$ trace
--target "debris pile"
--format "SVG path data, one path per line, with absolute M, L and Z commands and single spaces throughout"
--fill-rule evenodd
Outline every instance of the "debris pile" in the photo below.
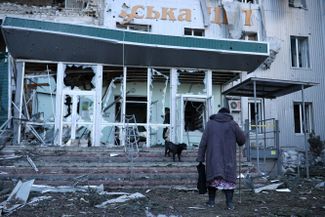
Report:
M 291 174 L 299 172 L 299 169 L 305 164 L 305 160 L 304 153 L 300 152 L 296 150 L 286 150 L 282 151 L 282 170 L 284 174 Z

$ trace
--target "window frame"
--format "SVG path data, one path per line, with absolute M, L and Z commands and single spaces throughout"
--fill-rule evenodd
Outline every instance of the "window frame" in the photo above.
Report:
M 256 126 L 255 114 L 254 113 L 252 117 L 252 110 L 255 110 L 255 101 L 249 99 L 248 102 L 248 119 L 250 124 L 249 125 L 249 130 L 254 130 L 257 128 L 253 127 L 252 128 L 252 124 L 255 124 Z M 258 120 L 260 121 L 262 120 L 264 116 L 263 111 L 263 104 L 261 99 L 256 99 L 257 109 Z M 258 127 L 258 132 L 260 133 L 262 132 L 262 128 L 260 127 Z M 254 120 L 255 122 L 253 122 Z
M 293 102 L 293 107 L 294 129 L 293 127 L 294 132 L 296 135 L 300 135 L 304 134 L 303 122 L 302 105 L 304 103 L 300 102 Z M 312 102 L 305 102 L 305 106 L 306 124 L 306 133 L 310 133 L 314 131 L 314 119 L 313 106 Z M 298 114 L 296 114 L 296 109 L 298 106 Z M 299 120 L 296 119 L 297 115 L 299 119 Z M 296 128 L 299 124 L 299 128 L 298 129 Z M 298 121 L 298 123 L 295 122 Z
M 117 29 L 123 29 L 133 31 L 147 32 L 151 32 L 152 30 L 152 26 L 150 25 L 145 24 L 141 24 L 129 23 L 125 24 L 118 22 L 116 22 L 116 25 L 115 25 Z
M 305 0 L 299 0 L 301 4 L 301 6 L 295 6 L 295 3 L 294 2 L 298 0 L 288 0 L 288 7 L 291 8 L 303 9 L 307 9 L 307 1 Z
M 257 32 L 247 31 L 242 31 L 242 35 L 240 39 L 243 40 L 252 41 L 259 41 L 259 36 Z M 254 40 L 253 39 L 254 37 Z
M 309 38 L 308 36 L 304 36 L 290 35 L 290 53 L 291 61 L 290 59 L 291 64 L 291 68 L 296 69 L 310 69 L 311 67 L 309 42 Z M 299 52 L 300 50 L 301 56 L 300 58 Z M 302 59 L 302 55 L 304 56 L 304 60 Z M 302 63 L 305 62 L 305 63 L 303 66 Z M 293 45 L 293 41 L 294 39 L 294 43 Z M 305 45 L 302 44 L 305 43 Z
M 185 27 L 184 30 L 183 34 L 185 35 L 183 36 L 188 36 L 201 37 L 205 37 L 205 29 L 195 28 L 191 28 Z M 191 34 L 184 34 L 187 32 L 191 32 Z M 197 32 L 202 33 L 198 35 L 197 33 L 199 33 Z
M 258 0 L 236 0 L 242 3 L 249 3 L 254 4 L 258 4 Z

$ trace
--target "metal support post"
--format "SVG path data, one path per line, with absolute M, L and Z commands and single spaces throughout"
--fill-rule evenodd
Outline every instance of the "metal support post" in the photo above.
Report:
M 301 85 L 302 101 L 302 109 L 303 123 L 303 127 L 302 127 L 304 135 L 304 143 L 305 153 L 306 175 L 308 179 L 309 177 L 309 158 L 308 153 L 309 147 L 307 141 L 307 135 L 306 130 L 307 125 L 306 114 L 305 108 L 304 91 L 304 85 Z
M 258 120 L 257 105 L 257 101 L 256 97 L 257 99 L 256 92 L 256 82 L 255 79 L 253 84 L 254 86 L 254 102 L 255 118 L 255 141 L 256 145 L 257 161 L 257 170 L 259 174 L 260 172 L 260 164 L 259 160 L 260 160 L 259 152 L 258 135 Z

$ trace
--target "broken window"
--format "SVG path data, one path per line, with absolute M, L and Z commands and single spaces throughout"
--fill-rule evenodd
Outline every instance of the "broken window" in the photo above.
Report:
M 94 131 L 95 101 L 95 88 L 94 84 L 95 75 L 94 70 L 92 66 L 84 65 L 67 65 L 64 73 L 64 88 L 62 94 L 63 99 L 62 106 L 63 110 L 62 111 L 62 142 L 67 145 L 90 146 L 92 141 Z
M 104 71 L 103 88 L 104 88 L 103 95 L 103 107 L 102 114 L 104 117 L 102 124 L 103 125 L 101 142 L 118 145 L 122 143 L 122 139 L 126 139 L 122 131 L 124 124 L 128 124 L 128 128 L 137 128 L 136 132 L 143 134 L 147 133 L 145 127 L 147 123 L 147 93 L 146 89 L 147 85 L 147 68 L 126 68 L 125 73 L 126 77 L 124 77 L 124 69 L 116 67 L 105 67 Z M 145 140 L 147 137 L 143 137 L 139 140 Z M 132 117 L 132 122 L 129 122 L 130 118 L 128 117 Z M 123 112 L 125 112 L 125 116 L 123 116 Z M 125 107 L 122 106 L 125 102 Z M 124 80 L 126 85 L 124 87 Z
M 185 121 L 184 130 L 187 131 L 193 131 L 197 130 L 201 132 L 203 132 L 204 128 L 205 114 L 205 103 L 203 102 L 198 102 L 187 100 L 184 102 L 185 112 Z
M 306 6 L 306 0 L 289 0 L 289 7 L 300 8 L 304 9 L 308 8 Z
M 147 99 L 146 97 L 142 97 L 128 96 L 130 97 L 126 97 L 126 115 L 130 116 L 134 115 L 135 117 L 136 123 L 145 123 L 147 122 L 146 118 L 147 120 L 146 114 L 147 116 Z M 116 116 L 119 121 L 121 113 L 120 112 L 121 102 L 119 101 L 118 100 L 116 108 L 117 106 Z M 118 96 L 114 97 L 117 98 L 118 98 Z
M 258 37 L 256 32 L 247 32 L 245 30 L 242 34 L 241 38 L 239 39 L 245 40 L 258 41 Z
M 291 41 L 291 51 L 292 67 L 301 68 L 308 68 L 310 67 L 309 50 L 308 37 L 292 36 L 290 37 Z
M 157 68 L 151 70 L 151 79 L 150 77 L 151 82 L 149 92 L 151 101 L 150 108 L 150 117 L 149 122 L 151 123 L 150 130 L 150 145 L 164 144 L 165 140 L 169 140 L 170 108 L 169 100 L 170 98 L 170 91 L 169 87 L 170 83 L 170 71 L 166 69 L 161 69 Z
M 312 107 L 312 103 L 305 103 L 305 110 L 303 114 L 302 107 L 302 102 L 294 102 L 293 108 L 294 114 L 294 127 L 295 133 L 300 134 L 304 133 L 303 129 L 304 115 L 305 113 L 306 119 L 306 133 L 311 133 L 313 130 L 313 118 Z
M 114 145 L 120 145 L 119 137 L 121 130 L 122 123 L 121 116 L 121 106 L 123 94 L 122 92 L 123 74 L 123 67 L 104 66 L 103 71 L 102 97 L 102 121 L 101 126 L 102 124 L 101 137 L 101 144 L 113 146 Z
M 204 29 L 199 29 L 185 28 L 184 31 L 184 35 L 199 36 L 204 36 L 205 34 Z
M 66 73 L 66 76 L 64 78 L 64 82 L 65 86 L 70 86 L 72 90 L 73 89 L 78 88 L 81 90 L 91 90 L 94 88 L 93 81 L 93 79 L 95 74 L 89 67 L 88 69 L 80 66 L 70 66 L 72 67 L 68 67 L 65 73 Z
M 4 2 L 16 4 L 32 6 L 59 6 L 63 7 L 66 0 L 8 0 L 4 1 L 1 2 Z
M 128 23 L 124 24 L 117 22 L 116 25 L 117 28 L 122 29 L 133 30 L 138 31 L 151 32 L 151 25 L 135 24 Z

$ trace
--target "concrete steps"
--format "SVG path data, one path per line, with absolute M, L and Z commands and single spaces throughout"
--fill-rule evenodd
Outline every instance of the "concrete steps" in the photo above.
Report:
M 123 148 L 91 147 L 86 148 L 74 147 L 59 147 L 13 146 L 7 145 L 0 153 L 0 179 L 4 182 L 11 182 L 18 179 L 25 180 L 35 179 L 35 184 L 62 185 L 73 185 L 77 184 L 84 185 L 90 184 L 95 185 L 104 184 L 105 187 L 110 189 L 127 188 L 136 188 L 175 187 L 179 186 L 191 188 L 195 188 L 197 180 L 196 161 L 197 148 L 191 148 L 183 152 L 181 162 L 173 162 L 172 157 L 164 157 L 164 147 L 143 148 L 139 152 L 138 157 L 131 159 L 126 154 Z M 33 162 L 38 171 L 31 167 Z M 32 163 L 27 160 L 27 156 L 32 159 Z M 11 155 L 14 159 L 8 159 Z

